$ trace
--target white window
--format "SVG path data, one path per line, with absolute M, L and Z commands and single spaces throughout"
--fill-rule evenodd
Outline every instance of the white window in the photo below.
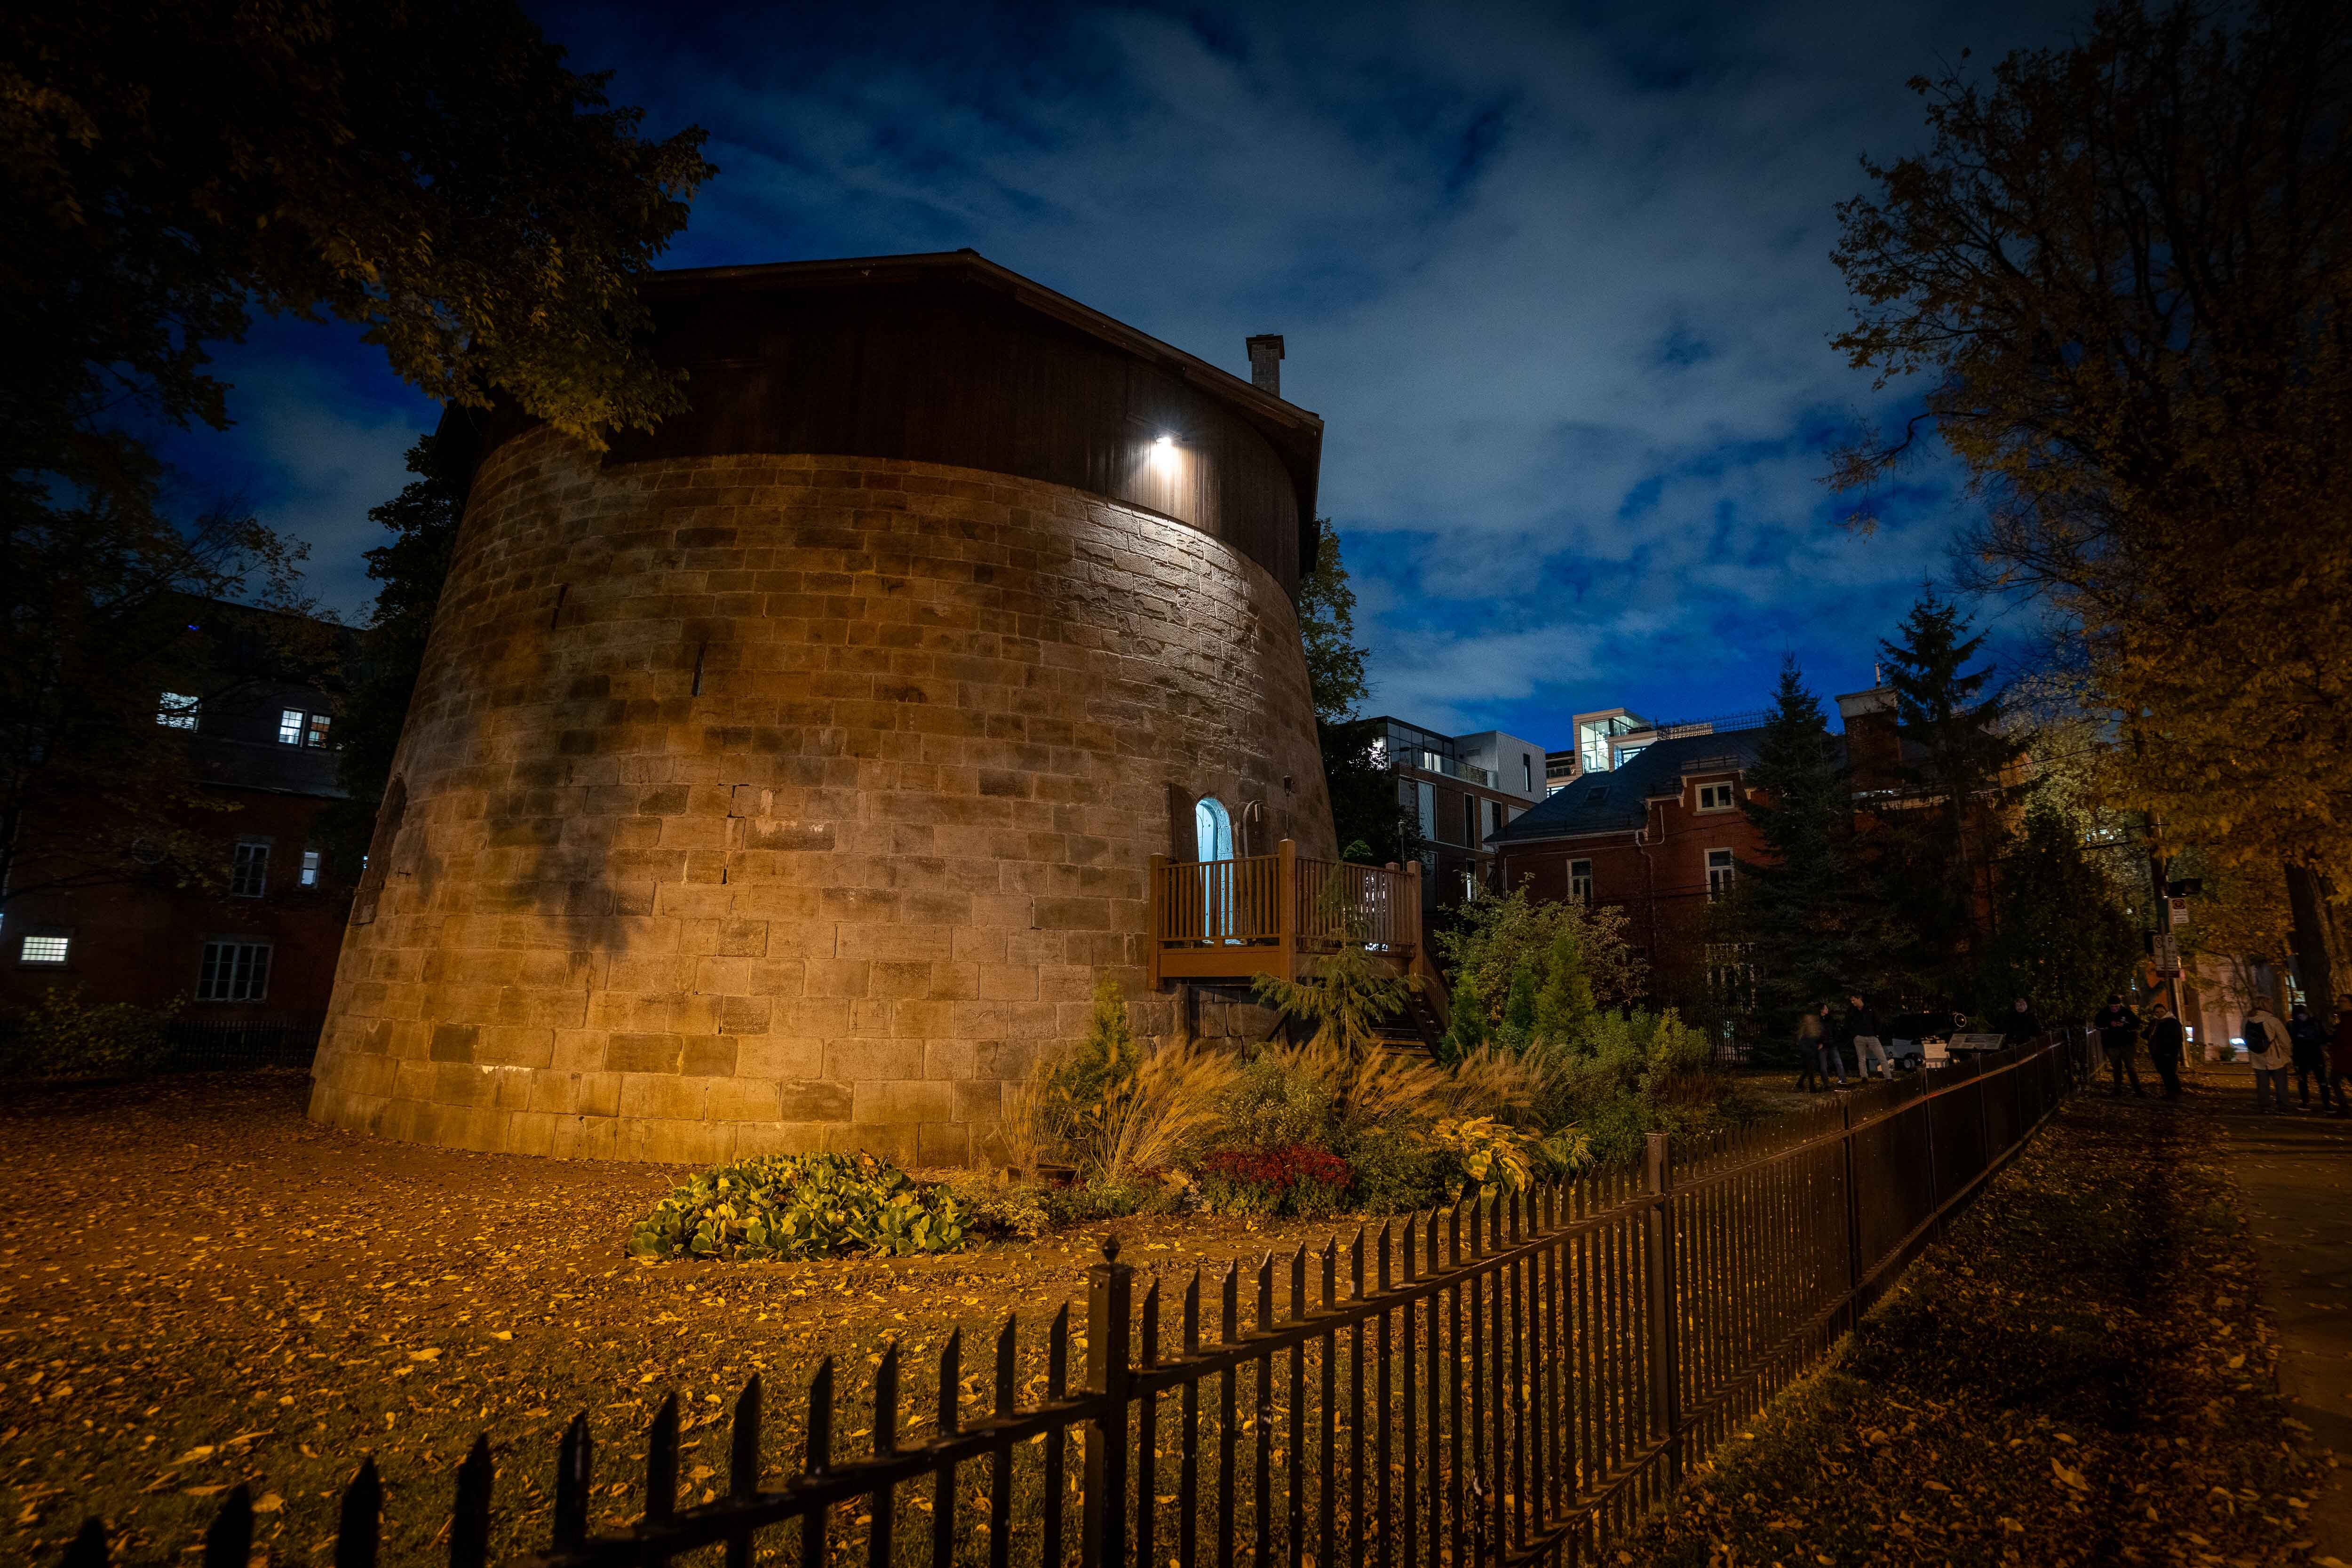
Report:
M 1723 811 L 1731 809 L 1735 804 L 1732 784 L 1727 783 L 1698 785 L 1697 797 L 1697 809 L 1702 812 Z
M 306 720 L 305 711 L 299 709 L 286 709 L 281 710 L 278 738 L 280 743 L 298 746 L 302 743 Z
M 26 964 L 62 965 L 68 962 L 71 938 L 61 935 L 27 935 L 22 939 L 20 949 L 20 963 Z
M 165 691 L 160 696 L 157 717 L 158 723 L 165 727 L 191 730 L 198 729 L 200 700 L 196 696 Z
M 1727 847 L 1706 850 L 1706 872 L 1708 895 L 1711 900 L 1719 897 L 1731 887 L 1736 877 L 1735 852 Z
M 197 1000 L 210 1002 L 257 1002 L 266 999 L 272 950 L 268 942 L 228 937 L 205 942 L 196 993 Z
M 1592 862 L 1589 859 L 1570 860 L 1569 867 L 1569 898 L 1571 902 L 1590 905 L 1593 897 L 1593 878 Z
M 304 745 L 313 748 L 321 748 L 326 745 L 331 719 L 328 714 L 315 712 L 309 714 L 304 737 Z
M 1475 869 L 1465 868 L 1460 873 L 1462 900 L 1465 902 L 1475 902 L 1478 896 L 1478 881 Z
M 260 898 L 266 894 L 270 845 L 266 841 L 241 841 L 235 847 L 230 891 L 234 897 Z
M 1535 792 L 1531 754 L 1523 753 L 1522 758 L 1525 786 L 1522 793 L 1532 795 Z
M 307 888 L 319 886 L 322 867 L 322 852 L 316 849 L 305 849 L 302 853 L 301 866 L 299 877 L 299 885 Z

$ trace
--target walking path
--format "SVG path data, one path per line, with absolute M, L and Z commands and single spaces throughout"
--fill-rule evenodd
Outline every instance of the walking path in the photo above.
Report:
M 2231 1172 L 2247 1196 L 2255 1247 L 2265 1279 L 2263 1297 L 2276 1322 L 2282 1343 L 2277 1380 L 2294 1417 L 2310 1428 L 2312 1443 L 2334 1451 L 2341 1464 L 2329 1489 L 2312 1505 L 2309 1519 L 2313 1562 L 2352 1562 L 2352 1121 L 2308 1113 L 2260 1116 L 2253 1113 L 2251 1072 L 2245 1068 L 2200 1068 L 2191 1078 L 2187 1092 L 2197 1108 L 2215 1116 L 2224 1133 Z

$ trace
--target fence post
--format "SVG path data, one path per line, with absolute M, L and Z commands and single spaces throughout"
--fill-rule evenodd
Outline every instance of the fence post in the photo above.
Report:
M 1130 1373 L 1131 1266 L 1118 1262 L 1118 1244 L 1115 1237 L 1107 1237 L 1102 1245 L 1103 1260 L 1089 1270 L 1087 1388 L 1099 1400 L 1098 1414 L 1085 1426 L 1084 1440 L 1081 1560 L 1086 1568 L 1118 1568 L 1126 1562 L 1126 1501 L 1128 1465 L 1128 1401 Z
M 1677 1354 L 1676 1296 L 1672 1277 L 1672 1239 L 1669 1210 L 1671 1176 L 1669 1138 L 1664 1132 L 1651 1132 L 1646 1141 L 1646 1187 L 1652 1200 L 1644 1216 L 1648 1290 L 1650 1397 L 1654 1426 L 1667 1437 L 1668 1485 L 1679 1485 L 1684 1471 Z
M 1853 1142 L 1853 1100 L 1846 1098 L 1840 1100 L 1843 1132 L 1841 1141 L 1849 1271 L 1849 1288 L 1845 1313 L 1847 1332 L 1858 1326 L 1859 1311 L 1858 1295 L 1862 1276 L 1859 1208 Z
M 1279 948 L 1279 968 L 1277 972 L 1286 979 L 1297 979 L 1298 970 L 1300 901 L 1298 896 L 1296 841 L 1286 837 L 1278 841 L 1276 855 L 1276 911 Z

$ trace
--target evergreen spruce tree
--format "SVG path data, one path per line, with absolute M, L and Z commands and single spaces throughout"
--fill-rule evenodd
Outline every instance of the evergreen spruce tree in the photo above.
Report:
M 1562 926 L 1544 957 L 1544 976 L 1533 1001 L 1532 1038 L 1546 1045 L 1560 1048 L 1582 1041 L 1589 1032 L 1596 1012 L 1592 988 L 1574 930 Z
M 1755 826 L 1765 854 L 1754 864 L 1744 863 L 1721 917 L 1721 934 L 1745 947 L 1744 961 L 1754 977 L 1748 1030 L 1759 1044 L 1790 1039 L 1799 1015 L 1822 1002 L 1882 983 L 1889 942 L 1886 923 L 1872 895 L 1857 841 L 1850 785 L 1821 705 L 1792 658 L 1784 661 L 1770 717 L 1759 736 L 1757 760 L 1747 771 L 1748 794 L 1742 810 Z
M 1985 695 L 1990 670 L 1967 668 L 1984 644 L 1963 612 L 1928 587 L 1906 617 L 1895 640 L 1882 643 L 1902 749 L 1892 768 L 1899 805 L 1882 813 L 1875 846 L 1881 893 L 1906 939 L 1897 959 L 1902 979 L 1927 993 L 1963 1000 L 1972 994 L 1987 937 L 1992 863 L 2001 848 L 2006 793 L 2002 773 L 2025 750 L 2022 740 L 2002 731 L 2000 698 Z

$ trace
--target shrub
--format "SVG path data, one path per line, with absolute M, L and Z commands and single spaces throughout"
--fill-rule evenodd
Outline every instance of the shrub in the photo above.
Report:
M 1491 1116 L 1442 1119 L 1432 1131 L 1432 1141 L 1440 1147 L 1452 1151 L 1459 1159 L 1465 1176 L 1484 1189 L 1525 1192 L 1532 1184 L 1536 1161 L 1535 1142 L 1528 1133 L 1496 1123 Z
M 631 1233 L 630 1251 L 640 1256 L 736 1258 L 805 1258 L 852 1252 L 878 1257 L 957 1251 L 965 1237 L 965 1218 L 953 1193 L 944 1186 L 919 1184 L 890 1163 L 862 1153 L 758 1157 L 703 1173 L 668 1194 Z
M 1465 1174 L 1458 1154 L 1418 1133 L 1381 1129 L 1368 1133 L 1350 1147 L 1346 1157 L 1355 1175 L 1354 1199 L 1360 1207 L 1375 1214 L 1393 1214 L 1427 1209 L 1454 1202 L 1464 1185 Z
M 1222 1151 L 1203 1161 L 1200 1184 L 1202 1201 L 1213 1212 L 1234 1215 L 1286 1215 L 1303 1217 L 1319 1217 L 1342 1212 L 1354 1176 L 1345 1161 L 1326 1151 L 1299 1144 L 1267 1149 Z
M 158 1069 L 169 1054 L 168 1026 L 183 1004 L 176 1000 L 163 1009 L 151 1009 L 122 1002 L 89 1004 L 79 988 L 52 987 L 38 1004 L 19 1016 L 0 1044 L 0 1066 L 12 1078 L 141 1075 Z
M 952 1194 L 969 1234 L 1033 1239 L 1044 1234 L 1055 1223 L 1045 1200 L 1049 1191 L 1038 1183 L 979 1170 L 958 1170 L 946 1173 L 943 1183 Z

